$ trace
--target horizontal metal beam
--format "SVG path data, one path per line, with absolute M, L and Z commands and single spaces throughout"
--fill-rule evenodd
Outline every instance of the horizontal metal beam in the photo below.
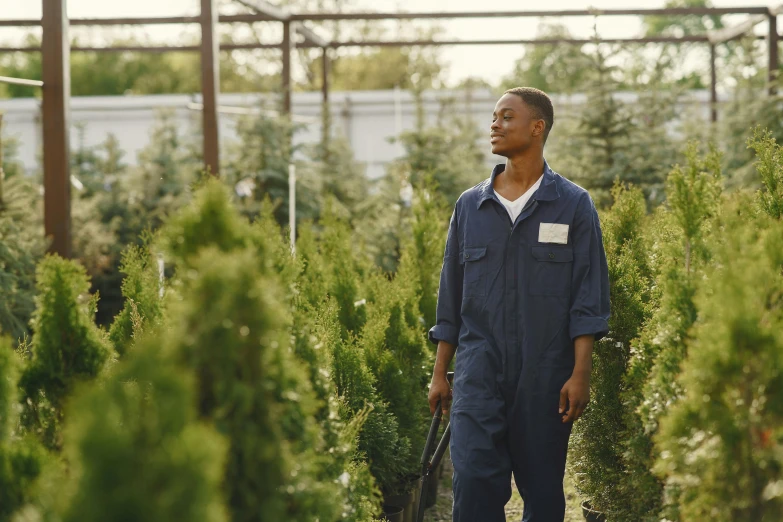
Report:
M 39 87 L 43 87 L 43 82 L 38 80 L 33 80 L 16 78 L 10 77 L 0 76 L 0 83 L 4 83 L 11 84 L 27 86 Z
M 769 7 L 738 7 L 704 8 L 693 7 L 689 8 L 615 9 L 553 10 L 529 11 L 498 11 L 482 12 L 478 11 L 458 12 L 431 12 L 409 13 L 390 12 L 382 13 L 303 13 L 290 15 L 290 21 L 323 21 L 330 20 L 337 21 L 394 19 L 398 20 L 409 19 L 435 19 L 519 17 L 609 16 L 637 16 L 718 15 L 741 14 L 753 15 L 770 13 Z M 175 17 L 113 18 L 75 18 L 70 20 L 71 26 L 98 25 L 108 26 L 116 25 L 196 24 L 200 20 L 195 16 Z M 278 20 L 270 15 L 254 13 L 256 14 L 219 15 L 219 23 L 248 23 Z M 40 26 L 40 20 L 32 19 L 0 20 L 0 27 Z
M 264 0 L 233 0 L 241 5 L 256 12 L 258 14 L 270 17 L 282 22 L 290 21 L 292 16 L 288 10 L 280 8 L 269 3 Z M 311 30 L 301 24 L 295 24 L 295 28 L 296 32 L 312 43 L 322 48 L 328 46 L 328 41 L 319 36 Z
M 708 36 L 696 35 L 695 36 L 671 37 L 614 38 L 606 39 L 565 39 L 561 38 L 545 39 L 521 39 L 453 40 L 344 41 L 330 42 L 327 46 L 331 48 L 352 47 L 396 47 L 429 46 L 490 45 L 554 45 L 559 44 L 582 45 L 594 43 L 623 43 L 634 44 L 667 43 L 675 44 L 688 43 L 708 43 Z M 201 50 L 198 45 L 191 46 L 131 46 L 91 47 L 75 46 L 70 49 L 74 52 L 147 52 L 152 53 L 175 52 L 193 52 Z M 270 44 L 248 43 L 246 44 L 220 44 L 220 51 L 268 49 L 280 49 L 282 44 Z M 0 52 L 40 52 L 40 47 L 0 47 Z M 323 47 L 307 41 L 296 45 L 300 48 L 318 48 Z M 766 35 L 755 35 L 755 39 L 762 40 L 766 39 Z M 783 35 L 779 35 L 779 39 L 783 39 Z
M 397 20 L 406 19 L 427 19 L 440 18 L 444 19 L 467 18 L 484 18 L 543 17 L 586 16 L 652 16 L 699 15 L 756 14 L 768 14 L 768 7 L 741 7 L 707 8 L 692 7 L 688 8 L 625 9 L 598 9 L 564 10 L 518 11 L 504 11 L 482 12 L 475 11 L 459 12 L 431 12 L 409 13 L 390 12 L 382 13 L 305 13 L 292 15 L 292 20 L 299 21 L 318 21 L 333 20 L 337 21 L 393 19 Z

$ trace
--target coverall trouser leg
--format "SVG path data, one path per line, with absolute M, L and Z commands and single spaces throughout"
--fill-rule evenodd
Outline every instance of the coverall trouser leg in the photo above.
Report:
M 452 438 L 450 446 L 454 470 L 453 491 L 454 495 L 453 522 L 506 522 L 504 507 L 511 496 L 510 480 L 512 471 L 525 505 L 522 522 L 562 522 L 564 518 L 565 502 L 563 487 L 567 450 L 572 424 L 562 422 L 558 412 L 559 388 L 557 392 L 547 391 L 540 393 L 517 390 L 510 408 L 502 397 L 484 403 L 482 408 L 456 410 L 451 413 Z

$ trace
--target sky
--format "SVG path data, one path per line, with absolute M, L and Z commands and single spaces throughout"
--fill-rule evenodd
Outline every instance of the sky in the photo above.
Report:
M 445 31 L 442 37 L 450 39 L 493 39 L 534 38 L 540 23 L 557 21 L 567 26 L 576 37 L 591 37 L 594 23 L 601 37 L 631 37 L 641 35 L 640 17 L 607 17 L 573 17 L 557 19 L 524 18 L 504 19 L 473 19 L 439 20 L 435 22 Z M 517 0 L 486 0 L 478 4 L 473 0 L 355 0 L 357 10 L 390 11 L 404 10 L 409 12 L 542 9 L 584 9 L 588 7 L 605 8 L 654 8 L 663 6 L 663 0 L 637 0 L 631 4 L 626 0 L 594 0 L 590 3 L 573 0 L 550 0 L 543 5 L 527 5 Z M 440 53 L 447 65 L 446 83 L 452 85 L 469 76 L 481 78 L 493 84 L 511 71 L 514 61 L 524 53 L 520 46 L 504 46 L 454 46 L 441 48 Z M 129 2 L 116 0 L 68 0 L 68 15 L 73 18 L 178 16 L 198 14 L 199 0 L 133 0 Z M 41 2 L 34 0 L 0 0 L 0 19 L 16 19 L 37 18 L 41 17 Z M 197 29 L 178 26 L 149 26 L 142 30 L 156 41 L 175 43 L 184 36 L 197 35 Z M 713 0 L 713 5 L 719 7 L 760 6 L 769 5 L 763 0 Z M 17 29 L 0 27 L 0 42 L 18 42 L 21 34 Z M 416 26 L 429 27 L 433 21 L 416 21 Z M 744 17 L 740 16 L 735 21 L 741 21 Z

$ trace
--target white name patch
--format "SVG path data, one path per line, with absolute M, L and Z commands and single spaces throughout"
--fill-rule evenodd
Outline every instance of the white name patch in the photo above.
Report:
M 549 223 L 540 223 L 539 236 L 538 241 L 544 243 L 550 243 L 567 244 L 568 240 L 568 235 L 569 225 L 565 224 Z

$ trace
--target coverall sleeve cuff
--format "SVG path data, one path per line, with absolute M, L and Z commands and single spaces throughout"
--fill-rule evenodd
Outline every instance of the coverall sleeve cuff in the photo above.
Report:
M 597 341 L 607 335 L 609 330 L 607 321 L 601 317 L 579 317 L 571 319 L 569 330 L 571 339 L 573 340 L 582 335 L 594 335 L 594 340 Z
M 430 342 L 437 345 L 440 340 L 445 341 L 455 346 L 458 344 L 458 330 L 453 326 L 441 324 L 432 327 L 428 333 L 428 338 Z

